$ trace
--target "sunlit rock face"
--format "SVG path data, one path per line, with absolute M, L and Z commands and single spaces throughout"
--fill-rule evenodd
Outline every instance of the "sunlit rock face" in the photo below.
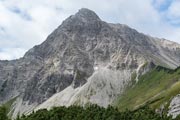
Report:
M 180 63 L 180 45 L 176 43 L 167 40 L 155 38 L 140 33 L 126 25 L 107 23 L 101 20 L 93 11 L 84 8 L 79 10 L 76 14 L 69 17 L 55 30 L 51 33 L 43 43 L 32 48 L 21 59 L 10 61 L 0 61 L 0 102 L 4 103 L 16 97 L 11 109 L 14 117 L 19 113 L 30 113 L 33 109 L 48 108 L 55 106 L 65 105 L 68 106 L 73 104 L 84 105 L 88 103 L 94 103 L 105 107 L 112 103 L 123 91 L 126 85 L 130 84 L 132 80 L 132 74 L 136 75 L 134 79 L 137 81 L 139 76 L 150 70 L 153 65 L 159 65 L 170 68 L 176 68 Z
M 176 118 L 180 113 L 180 94 L 179 94 L 173 98 L 170 104 L 169 109 L 169 113 L 168 114 L 173 116 L 173 118 Z

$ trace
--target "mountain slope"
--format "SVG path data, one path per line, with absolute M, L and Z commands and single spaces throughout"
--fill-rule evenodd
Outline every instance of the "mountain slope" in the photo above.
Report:
M 174 70 L 168 69 L 160 66 L 156 66 L 158 67 L 155 67 L 150 71 L 140 77 L 138 83 L 134 85 L 128 87 L 125 91 L 121 96 L 114 104 L 118 106 L 119 110 L 132 109 L 130 110 L 136 109 L 143 106 L 148 104 L 149 105 L 153 108 L 155 109 L 163 107 L 162 106 L 162 104 L 165 108 L 166 112 L 168 112 L 168 108 L 172 98 L 178 94 L 180 93 L 180 68 L 178 68 Z
M 5 103 L 10 100 L 16 98 L 11 107 L 11 112 L 14 117 L 19 113 L 21 114 L 30 112 L 34 109 L 36 109 L 61 105 L 70 105 L 74 104 L 83 105 L 87 103 L 97 103 L 97 104 L 105 107 L 113 102 L 118 96 L 122 94 L 127 85 L 132 82 L 130 78 L 134 78 L 137 82 L 140 76 L 152 69 L 154 65 L 159 65 L 170 68 L 176 68 L 180 63 L 180 45 L 170 41 L 151 37 L 138 32 L 125 25 L 119 24 L 111 24 L 103 21 L 92 11 L 84 8 L 79 10 L 76 14 L 69 17 L 53 32 L 49 36 L 43 43 L 30 49 L 23 58 L 11 61 L 0 61 L 0 88 L 1 92 L 0 97 L 0 102 Z

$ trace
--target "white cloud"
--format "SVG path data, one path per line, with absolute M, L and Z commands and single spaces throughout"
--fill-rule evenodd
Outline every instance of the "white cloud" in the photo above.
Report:
M 173 40 L 179 42 L 180 38 L 180 28 L 172 25 L 164 19 L 166 13 L 161 13 L 153 6 L 152 1 L 156 2 L 155 6 L 160 6 L 168 0 L 110 0 L 112 1 L 106 0 L 52 0 L 32 0 L 28 1 L 24 0 L 5 0 L 0 2 L 0 48 L 5 50 L 5 52 L 0 51 L 0 59 L 12 59 L 17 58 L 23 55 L 27 50 L 35 45 L 40 44 L 56 27 L 60 25 L 62 21 L 70 15 L 78 11 L 79 8 L 85 7 L 93 10 L 105 21 L 116 23 L 120 23 L 127 24 L 132 27 L 140 31 L 153 36 L 162 37 Z M 173 16 L 178 17 L 180 12 L 177 11 L 179 7 L 175 4 L 175 5 L 170 7 L 167 11 L 169 16 Z M 15 53 L 11 52 L 11 50 L 16 50 L 17 48 L 22 50 Z
M 10 59 L 19 58 L 20 56 L 24 56 L 22 55 L 24 54 L 26 50 L 25 49 L 17 48 L 5 48 L 7 49 L 2 49 L 0 52 L 0 58 L 4 60 L 5 59 Z
M 180 24 L 180 1 L 178 0 L 174 0 L 168 9 L 167 14 L 168 19 L 172 22 L 170 23 L 176 24 Z

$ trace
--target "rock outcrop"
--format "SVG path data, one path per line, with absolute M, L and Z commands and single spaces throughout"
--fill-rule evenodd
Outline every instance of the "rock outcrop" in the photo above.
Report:
M 173 118 L 174 118 L 178 117 L 176 116 L 180 114 L 180 94 L 176 96 L 171 100 L 171 102 L 169 107 L 169 111 L 168 114 L 173 116 Z

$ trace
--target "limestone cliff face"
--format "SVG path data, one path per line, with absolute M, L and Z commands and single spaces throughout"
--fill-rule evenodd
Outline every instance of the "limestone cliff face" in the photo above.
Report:
M 109 104 L 111 104 L 114 99 L 121 94 L 125 86 L 131 82 L 133 73 L 137 76 L 133 79 L 138 80 L 138 76 L 144 73 L 150 69 L 152 64 L 164 66 L 164 67 L 175 68 L 180 65 L 180 45 L 176 43 L 167 40 L 155 38 L 145 35 L 125 25 L 119 24 L 111 24 L 103 21 L 92 11 L 84 8 L 79 10 L 76 14 L 69 17 L 52 33 L 48 37 L 42 44 L 34 47 L 27 52 L 23 58 L 11 61 L 0 61 L 0 102 L 4 103 L 13 98 L 16 97 L 16 101 L 12 104 L 12 112 L 14 117 L 19 113 L 27 113 L 33 109 L 45 108 L 49 108 L 53 106 L 78 104 L 83 105 L 87 103 L 96 103 L 105 107 Z
M 173 118 L 174 118 L 178 117 L 176 116 L 180 114 L 180 94 L 179 94 L 173 98 L 170 103 L 169 110 L 168 114 L 173 116 Z

